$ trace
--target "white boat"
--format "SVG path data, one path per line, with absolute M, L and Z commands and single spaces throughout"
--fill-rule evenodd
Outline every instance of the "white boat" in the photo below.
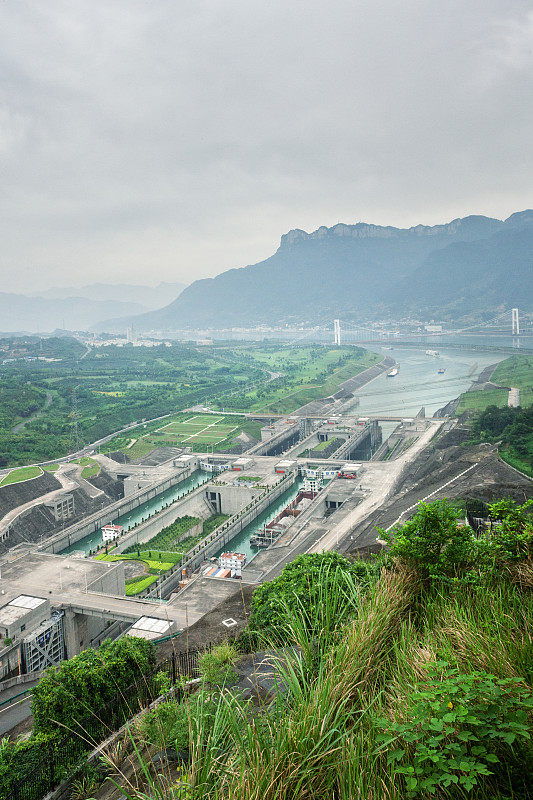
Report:
M 389 372 L 387 373 L 387 377 L 389 378 L 397 376 L 398 372 L 399 374 L 399 370 L 398 368 L 394 368 Z

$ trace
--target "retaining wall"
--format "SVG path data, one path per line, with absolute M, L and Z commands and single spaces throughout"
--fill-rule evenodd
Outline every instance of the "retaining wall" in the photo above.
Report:
M 37 551 L 57 554 L 99 529 L 111 519 L 127 513 L 191 476 L 193 471 L 188 467 L 178 473 L 146 489 L 141 490 L 134 495 L 107 506 L 99 512 L 70 527 L 50 538 L 39 547 Z
M 202 562 L 208 560 L 212 557 L 261 513 L 295 483 L 297 477 L 295 473 L 288 473 L 273 487 L 265 491 L 260 497 L 253 501 L 245 508 L 226 521 L 188 553 L 185 559 L 175 567 L 175 572 L 159 583 L 152 585 L 143 598 L 156 598 L 160 595 L 164 597 L 177 589 L 181 576 L 181 570 L 187 568 L 193 571 L 199 567 Z

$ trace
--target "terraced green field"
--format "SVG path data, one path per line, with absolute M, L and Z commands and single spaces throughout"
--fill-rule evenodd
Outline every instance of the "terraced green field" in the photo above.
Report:
M 480 412 L 492 405 L 502 408 L 507 406 L 508 396 L 508 387 L 516 387 L 520 389 L 520 398 L 522 407 L 533 405 L 533 356 L 517 355 L 506 359 L 498 364 L 491 378 L 492 382 L 506 388 L 491 389 L 484 391 L 478 391 L 463 393 L 455 414 L 460 416 L 464 411 L 474 409 Z

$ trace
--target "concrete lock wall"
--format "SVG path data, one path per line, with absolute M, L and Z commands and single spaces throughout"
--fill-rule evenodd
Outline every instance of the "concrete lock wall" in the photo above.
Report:
M 175 522 L 178 518 L 186 515 L 199 516 L 198 509 L 202 507 L 204 486 L 201 486 L 184 498 L 177 501 L 167 508 L 160 511 L 153 517 L 119 539 L 113 553 L 119 554 L 132 544 L 146 542 L 158 533 L 165 527 Z M 198 535 L 201 531 L 202 523 L 198 523 L 181 538 Z
M 211 503 L 210 494 L 217 494 L 216 504 L 217 508 L 217 512 L 229 515 L 233 515 L 239 512 L 242 508 L 253 500 L 263 492 L 259 489 L 245 486 L 234 486 L 222 483 L 210 482 L 203 487 L 207 500 Z
M 217 551 L 222 549 L 227 543 L 294 484 L 296 480 L 296 473 L 288 473 L 272 488 L 266 491 L 262 496 L 251 503 L 249 507 L 244 509 L 224 523 L 212 533 L 208 539 L 198 544 L 189 554 L 189 558 L 176 569 L 175 573 L 164 579 L 161 583 L 151 587 L 144 596 L 156 598 L 160 592 L 162 597 L 177 589 L 181 576 L 181 570 L 186 568 L 193 571 L 204 561 L 212 557 Z
M 124 595 L 125 591 L 125 579 L 124 562 L 120 561 L 116 562 L 108 562 L 108 567 L 106 572 L 89 583 L 87 589 L 90 591 L 113 595 Z
M 79 541 L 86 536 L 98 530 L 111 519 L 129 512 L 149 500 L 191 476 L 192 471 L 189 467 L 179 473 L 147 489 L 140 491 L 134 496 L 123 499 L 107 506 L 101 511 L 53 536 L 39 548 L 39 552 L 58 553 Z

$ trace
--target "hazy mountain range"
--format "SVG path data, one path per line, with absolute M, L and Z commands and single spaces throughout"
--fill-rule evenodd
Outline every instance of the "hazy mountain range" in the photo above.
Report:
M 336 317 L 359 320 L 388 314 L 396 319 L 412 313 L 425 319 L 435 315 L 457 319 L 473 311 L 490 311 L 516 306 L 523 310 L 533 310 L 533 209 L 512 214 L 506 221 L 480 216 L 470 216 L 437 226 L 420 226 L 404 229 L 360 223 L 354 225 L 338 224 L 330 228 L 322 227 L 311 234 L 296 229 L 284 235 L 275 254 L 260 263 L 222 273 L 215 278 L 194 281 L 173 302 L 161 309 L 138 316 L 105 321 L 99 328 L 105 330 L 123 330 L 130 323 L 138 330 L 167 330 L 189 328 L 226 328 L 264 324 L 275 325 L 296 322 L 323 323 Z
M 54 288 L 41 292 L 34 292 L 26 294 L 0 293 L 0 329 L 1 333 L 16 332 L 48 332 L 58 328 L 72 330 L 87 330 L 112 316 L 138 315 L 163 306 L 168 303 L 169 298 L 176 298 L 185 287 L 183 283 L 162 283 L 155 287 L 125 284 L 108 284 L 96 283 L 79 288 Z

